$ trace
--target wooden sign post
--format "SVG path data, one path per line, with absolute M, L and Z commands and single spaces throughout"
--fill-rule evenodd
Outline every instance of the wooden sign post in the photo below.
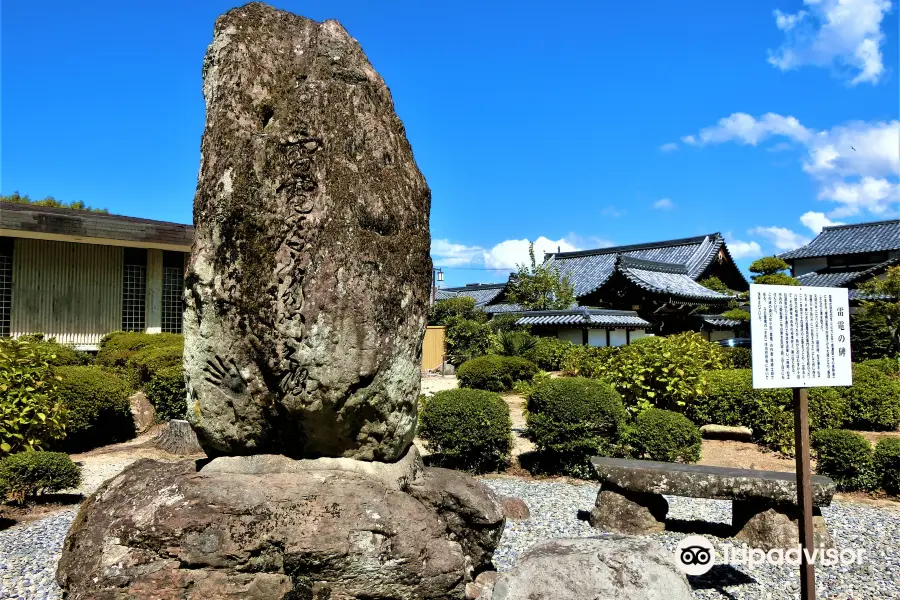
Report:
M 794 413 L 799 541 L 801 548 L 801 600 L 815 600 L 814 566 L 806 557 L 814 548 L 813 516 L 808 415 L 808 387 L 852 385 L 848 292 L 843 288 L 822 288 L 798 286 L 754 285 L 750 285 L 751 314 L 752 370 L 753 388 L 793 388 L 793 409 Z

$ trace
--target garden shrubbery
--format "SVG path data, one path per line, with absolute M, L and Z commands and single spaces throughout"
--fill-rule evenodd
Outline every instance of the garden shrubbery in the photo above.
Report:
M 482 390 L 470 389 L 457 389 L 438 392 L 430 398 L 424 398 L 420 418 L 419 436 L 428 443 L 429 450 L 437 454 L 443 464 L 480 472 L 500 468 L 507 463 L 512 443 L 509 408 L 499 394 Z
M 892 378 L 877 369 L 861 364 L 854 364 L 853 369 L 853 386 L 839 388 L 849 403 L 849 411 L 850 427 L 854 429 L 871 430 L 895 430 L 900 424 L 900 381 Z
M 186 391 L 183 368 L 180 364 L 175 366 L 166 367 L 159 370 L 152 376 L 145 389 L 148 400 L 153 404 L 157 420 L 166 421 L 173 419 L 185 419 L 187 406 Z
M 129 439 L 134 436 L 135 430 L 129 403 L 127 386 L 115 373 L 92 366 L 65 366 L 55 368 L 54 373 L 59 379 L 56 391 L 57 396 L 66 409 L 66 436 L 59 445 L 71 452 L 78 452 Z
M 544 456 L 545 468 L 575 476 L 588 478 L 592 476 L 589 460 L 591 456 L 619 453 L 627 416 L 621 397 L 611 385 L 605 382 L 586 378 L 575 377 L 550 379 L 536 386 L 527 401 L 527 436 Z
M 44 334 L 35 334 L 33 335 L 24 335 L 17 338 L 17 342 L 26 342 L 31 343 L 36 352 L 40 354 L 49 365 L 54 366 L 86 365 L 92 363 L 92 358 L 89 353 L 77 351 L 70 346 L 55 342 L 55 338 L 45 339 Z
M 97 364 L 105 367 L 118 369 L 125 373 L 128 381 L 133 387 L 139 387 L 146 383 L 157 370 L 177 364 L 181 364 L 184 344 L 182 335 L 169 333 L 152 334 L 137 332 L 114 332 L 104 337 L 96 359 Z
M 64 453 L 36 451 L 24 451 L 0 459 L 0 493 L 7 498 L 22 504 L 26 498 L 76 487 L 80 484 L 81 478 L 80 468 Z
M 457 367 L 467 361 L 487 354 L 492 346 L 492 332 L 489 326 L 485 322 L 468 319 L 458 316 L 451 316 L 446 321 L 445 339 L 446 349 L 450 362 Z
M 735 369 L 751 369 L 751 351 L 749 348 L 735 347 L 723 347 L 725 358 L 725 367 Z
M 577 376 L 593 378 L 608 378 L 612 362 L 618 353 L 618 347 L 596 347 L 573 344 L 564 354 L 560 362 L 560 368 L 567 376 Z
M 647 459 L 657 461 L 694 463 L 700 458 L 702 440 L 699 428 L 683 414 L 651 407 L 639 414 L 628 428 L 625 436 L 629 455 L 638 459 Z
M 832 478 L 835 482 L 839 491 L 872 490 L 878 484 L 874 469 L 871 444 L 860 434 L 850 431 L 834 429 L 825 429 L 812 433 L 811 444 L 817 455 L 817 473 Z
M 887 357 L 883 358 L 873 359 L 863 361 L 860 364 L 867 367 L 875 369 L 889 376 L 896 376 L 900 375 L 900 360 L 897 358 L 892 358 Z
M 512 357 L 493 355 L 485 355 L 468 360 L 459 367 L 457 374 L 460 387 L 480 389 L 490 391 L 498 392 L 511 390 L 516 381 L 531 381 L 538 371 L 537 365 L 521 357 Z
M 58 381 L 45 357 L 32 341 L 4 340 L 0 345 L 0 456 L 26 450 L 40 450 L 65 435 L 66 411 L 54 392 Z
M 880 479 L 880 483 L 883 489 L 888 493 L 894 495 L 900 495 L 900 438 L 892 437 L 885 437 L 880 440 L 876 446 L 874 453 L 874 461 L 875 471 Z
M 525 357 L 537 364 L 539 368 L 548 371 L 560 371 L 562 362 L 566 356 L 576 348 L 580 348 L 569 342 L 553 337 L 538 337 L 533 348 L 527 353 Z

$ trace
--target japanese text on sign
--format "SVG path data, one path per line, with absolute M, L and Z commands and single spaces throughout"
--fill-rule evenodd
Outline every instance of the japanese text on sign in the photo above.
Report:
M 763 285 L 750 285 L 753 388 L 807 387 L 852 385 L 850 343 L 848 291 L 842 288 L 801 287 Z

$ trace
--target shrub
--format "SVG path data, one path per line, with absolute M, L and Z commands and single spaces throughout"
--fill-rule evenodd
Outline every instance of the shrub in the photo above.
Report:
M 632 456 L 639 459 L 644 458 L 655 461 L 692 463 L 699 460 L 702 441 L 699 428 L 682 414 L 655 408 L 651 408 L 638 415 L 627 431 L 626 439 Z
M 454 316 L 447 319 L 447 326 L 445 334 L 446 349 L 451 363 L 458 366 L 470 359 L 486 355 L 491 346 L 491 331 L 489 326 L 485 323 L 467 319 L 458 316 Z
M 31 342 L 36 351 L 44 358 L 49 365 L 54 366 L 84 365 L 93 362 L 89 353 L 77 351 L 70 346 L 57 343 L 54 338 L 48 339 L 44 339 L 43 334 L 35 334 L 33 335 L 25 335 L 18 338 L 19 342 Z
M 589 462 L 590 456 L 615 454 L 620 451 L 621 438 L 627 419 L 627 414 L 620 396 L 610 384 L 598 380 L 575 377 L 550 379 L 538 385 L 528 399 L 526 416 L 527 426 L 526 436 L 536 444 L 550 470 L 585 478 L 592 477 L 592 470 Z
M 609 373 L 611 365 L 618 351 L 618 347 L 596 347 L 573 344 L 565 353 L 560 364 L 561 370 L 568 376 L 577 376 L 593 378 L 604 378 Z
M 561 369 L 561 363 L 568 352 L 570 352 L 576 346 L 570 342 L 559 339 L 555 337 L 537 337 L 535 341 L 535 345 L 525 357 L 537 364 L 539 368 L 548 371 L 557 371 Z
M 0 345 L 0 456 L 25 450 L 40 450 L 49 442 L 65 436 L 66 411 L 62 403 L 56 398 L 55 387 L 58 382 L 45 358 L 31 341 L 8 340 Z
M 529 333 L 527 326 L 520 326 L 516 325 L 517 321 L 522 317 L 518 314 L 514 313 L 501 313 L 493 315 L 488 322 L 490 328 L 493 333 L 497 334 L 501 332 L 516 331 L 527 333 Z
M 856 432 L 834 429 L 825 429 L 812 433 L 812 446 L 817 452 L 817 473 L 833 478 L 839 491 L 869 490 L 875 486 L 872 445 L 862 436 Z
M 101 341 L 101 346 L 96 358 L 97 364 L 107 367 L 125 368 L 129 360 L 133 355 L 147 347 L 181 346 L 183 349 L 183 336 L 179 334 L 164 333 L 156 334 L 151 334 L 139 332 L 120 332 L 108 333 Z
M 56 394 L 65 407 L 68 414 L 66 438 L 60 445 L 69 452 L 77 452 L 129 439 L 134 436 L 135 430 L 129 403 L 127 386 L 115 373 L 93 366 L 55 367 L 54 372 L 59 378 Z
M 736 369 L 751 369 L 751 351 L 749 348 L 733 347 L 723 347 L 723 349 L 725 356 L 724 366 L 727 368 Z
M 65 453 L 36 451 L 24 451 L 0 459 L 0 486 L 8 498 L 22 504 L 26 498 L 46 493 L 50 493 L 79 486 L 81 479 L 80 469 Z
M 900 495 L 900 438 L 892 437 L 885 437 L 880 440 L 876 446 L 874 454 L 874 464 L 875 472 L 880 479 L 881 485 L 886 492 L 893 495 Z
M 866 430 L 895 430 L 900 424 L 900 382 L 871 367 L 857 363 L 853 367 L 853 386 L 839 388 L 849 403 L 849 415 L 851 428 Z
M 449 320 L 453 317 L 458 317 L 467 320 L 471 320 L 479 322 L 483 322 L 487 319 L 487 315 L 481 310 L 476 308 L 474 298 L 466 296 L 459 296 L 453 298 L 437 301 L 429 308 L 428 324 L 434 326 L 449 325 Z
M 462 364 L 457 371 L 457 375 L 460 387 L 467 388 L 473 388 L 496 392 L 512 390 L 515 381 L 530 381 L 538 371 L 538 367 L 526 359 L 519 357 L 509 357 L 493 355 L 486 355 L 469 360 Z
M 507 462 L 512 444 L 510 413 L 508 407 L 499 394 L 481 390 L 458 389 L 437 392 L 434 396 L 425 399 L 420 418 L 419 436 L 427 442 L 430 450 L 438 454 L 441 461 L 466 469 L 481 472 L 502 467 Z
M 494 335 L 498 353 L 504 356 L 509 356 L 526 357 L 535 346 L 536 338 L 527 332 L 519 331 L 500 331 Z
M 159 421 L 167 421 L 173 419 L 185 419 L 187 407 L 185 382 L 183 368 L 180 364 L 158 370 L 152 377 L 146 387 L 146 393 L 149 401 L 154 405 L 156 416 Z
M 154 375 L 161 370 L 172 367 L 181 367 L 183 362 L 183 343 L 170 345 L 146 347 L 135 353 L 128 360 L 126 366 L 127 377 L 132 386 L 136 388 L 142 387 L 151 380 Z
M 850 329 L 851 345 L 851 354 L 854 360 L 861 361 L 894 356 L 895 352 L 891 332 L 884 317 L 879 315 L 868 315 L 864 313 L 859 313 L 851 317 Z
M 873 359 L 866 360 L 860 363 L 864 366 L 875 369 L 889 376 L 896 376 L 900 375 L 900 360 L 897 358 L 892 358 L 887 357 L 883 358 Z

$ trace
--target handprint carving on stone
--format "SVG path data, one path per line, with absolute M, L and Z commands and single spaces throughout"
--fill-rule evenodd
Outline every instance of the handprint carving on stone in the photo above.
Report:
M 208 359 L 203 370 L 206 374 L 205 379 L 214 385 L 220 387 L 225 387 L 236 393 L 243 393 L 247 387 L 247 382 L 233 359 L 224 360 L 216 354 L 212 359 Z

